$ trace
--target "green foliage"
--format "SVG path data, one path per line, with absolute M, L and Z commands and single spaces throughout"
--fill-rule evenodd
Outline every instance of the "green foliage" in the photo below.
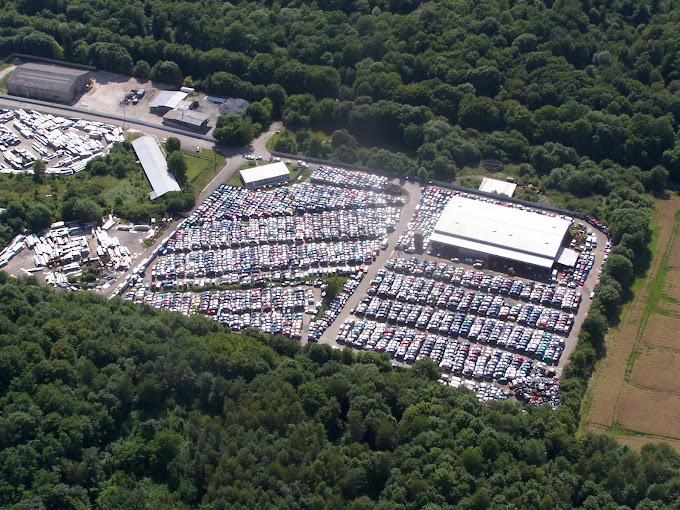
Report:
M 179 139 L 175 137 L 170 137 L 166 139 L 165 147 L 166 151 L 168 154 L 172 153 L 181 149 L 181 143 Z
M 169 153 L 167 160 L 168 171 L 174 175 L 179 184 L 183 186 L 186 182 L 187 178 L 187 165 L 183 154 L 178 150 Z
M 577 439 L 566 409 L 528 408 L 522 413 L 518 403 L 479 404 L 469 392 L 439 386 L 427 363 L 418 362 L 412 370 L 393 370 L 387 358 L 375 353 L 354 354 L 314 343 L 303 348 L 295 341 L 251 331 L 236 335 L 201 317 L 186 317 L 115 299 L 110 301 L 89 293 L 63 293 L 37 284 L 33 278 L 14 279 L 0 272 L 0 464 L 0 492 L 3 504 L 23 508 L 81 507 L 116 508 L 219 508 L 227 506 L 297 508 L 301 500 L 315 507 L 467 508 L 557 506 L 567 508 L 589 506 L 591 500 L 629 507 L 680 498 L 680 456 L 665 445 L 647 445 L 639 455 L 607 438 L 589 435 Z
M 261 129 L 261 125 L 253 123 L 252 119 L 247 116 L 242 118 L 235 114 L 227 114 L 218 118 L 215 128 L 214 133 L 215 138 L 221 143 L 227 145 L 242 146 L 247 144 L 252 140 Z

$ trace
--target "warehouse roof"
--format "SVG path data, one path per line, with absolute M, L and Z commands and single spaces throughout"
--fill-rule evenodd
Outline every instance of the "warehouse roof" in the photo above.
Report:
M 512 197 L 515 191 L 517 185 L 514 183 L 485 177 L 482 182 L 479 188 L 480 191 L 499 194 L 507 196 Z
M 163 116 L 163 119 L 171 120 L 197 126 L 199 127 L 209 120 L 210 116 L 202 113 L 191 110 L 171 110 Z
M 176 107 L 179 103 L 187 97 L 187 93 L 179 91 L 161 91 L 154 99 L 150 105 L 150 108 L 168 108 L 172 109 Z
M 240 172 L 241 178 L 245 185 L 251 185 L 261 181 L 277 178 L 288 180 L 290 177 L 290 173 L 284 162 L 278 162 L 239 171 Z
M 150 136 L 144 136 L 136 139 L 132 143 L 133 147 L 151 184 L 153 192 L 149 194 L 151 201 L 171 191 L 180 191 L 180 187 L 172 174 L 168 173 L 166 161 L 155 139 Z
M 551 267 L 555 261 L 563 239 L 570 225 L 569 221 L 556 216 L 544 215 L 531 211 L 496 204 L 480 200 L 473 200 L 459 196 L 453 196 L 444 210 L 434 229 L 431 241 L 481 252 L 546 268 Z
M 34 63 L 27 63 L 18 66 L 8 80 L 8 84 L 14 84 L 50 90 L 69 92 L 74 81 L 79 77 L 89 73 L 89 71 L 80 69 L 42 64 Z

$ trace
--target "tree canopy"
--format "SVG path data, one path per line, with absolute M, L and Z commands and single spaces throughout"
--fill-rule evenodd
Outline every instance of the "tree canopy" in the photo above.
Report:
M 437 385 L 439 368 L 427 359 L 406 370 L 393 368 L 387 358 L 372 352 L 356 354 L 313 343 L 303 348 L 295 341 L 251 331 L 235 335 L 203 317 L 188 317 L 89 293 L 56 291 L 26 277 L 15 279 L 0 273 L 0 498 L 6 508 L 204 508 L 502 508 L 663 508 L 680 498 L 680 456 L 665 445 L 646 445 L 639 454 L 605 436 L 575 436 L 577 424 L 571 408 L 526 407 L 512 401 L 480 404 L 470 391 Z

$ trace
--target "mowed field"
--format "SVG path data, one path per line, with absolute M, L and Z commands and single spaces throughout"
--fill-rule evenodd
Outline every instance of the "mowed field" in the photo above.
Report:
M 634 300 L 625 306 L 619 327 L 611 328 L 606 340 L 607 356 L 599 365 L 591 381 L 582 410 L 584 428 L 595 432 L 611 434 L 621 442 L 639 450 L 647 442 L 666 441 L 677 450 L 680 450 L 680 362 L 680 198 L 674 195 L 670 200 L 657 200 L 654 221 L 654 241 L 652 262 L 646 277 L 638 281 L 633 288 L 635 295 Z

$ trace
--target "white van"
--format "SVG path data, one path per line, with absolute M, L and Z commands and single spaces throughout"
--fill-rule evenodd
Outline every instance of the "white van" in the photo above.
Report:
M 381 249 L 383 250 L 386 250 L 388 246 L 388 239 L 386 238 L 382 241 L 381 245 Z

